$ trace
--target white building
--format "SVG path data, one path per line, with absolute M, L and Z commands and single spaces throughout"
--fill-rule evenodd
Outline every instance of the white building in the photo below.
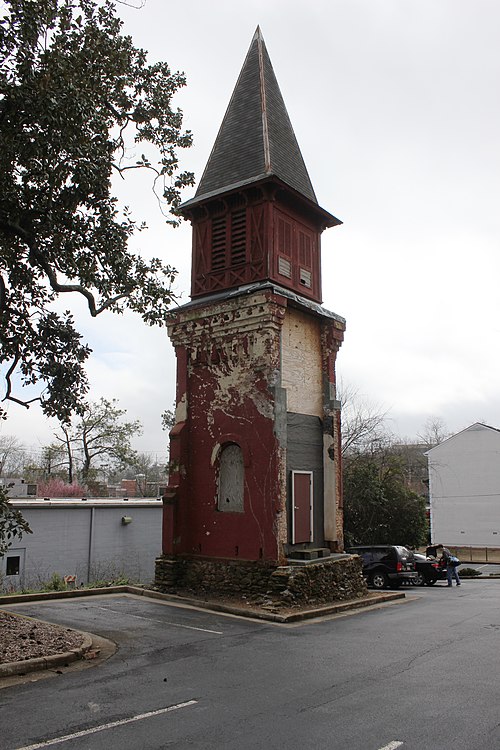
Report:
M 13 498 L 36 497 L 37 493 L 37 484 L 28 482 L 25 479 L 1 477 L 0 480 L 0 485 L 6 492 L 9 497 Z
M 475 423 L 428 451 L 431 524 L 431 536 L 433 543 L 441 543 L 454 546 L 488 547 L 500 547 L 500 430 L 481 423 Z
M 64 499 L 48 500 L 10 500 L 11 504 L 20 510 L 33 532 L 15 540 L 4 556 L 0 558 L 0 591 L 41 588 L 56 573 L 60 576 L 76 576 L 76 587 L 90 582 L 115 580 L 123 577 L 138 583 L 153 582 L 155 558 L 161 553 L 162 500 L 90 499 L 86 500 Z

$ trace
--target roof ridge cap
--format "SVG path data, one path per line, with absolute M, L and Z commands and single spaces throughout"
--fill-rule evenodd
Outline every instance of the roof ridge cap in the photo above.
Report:
M 225 123 L 233 101 L 236 95 L 248 58 L 249 58 L 254 41 L 261 39 L 262 35 L 258 25 L 255 32 L 241 68 L 227 106 L 215 140 L 206 164 L 198 183 L 196 192 L 194 197 L 196 197 L 205 176 L 208 171 L 212 157 L 215 152 L 219 135 L 223 128 Z
M 254 38 L 257 42 L 259 66 L 260 91 L 261 99 L 261 108 L 263 137 L 264 159 L 264 169 L 265 173 L 271 172 L 271 160 L 268 123 L 267 110 L 266 84 L 264 70 L 263 47 L 265 43 L 259 25 Z

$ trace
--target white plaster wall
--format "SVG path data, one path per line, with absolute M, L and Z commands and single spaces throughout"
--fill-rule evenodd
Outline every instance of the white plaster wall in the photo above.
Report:
M 282 330 L 281 364 L 282 370 L 282 386 L 287 390 L 287 411 L 317 416 L 323 419 L 323 390 L 322 377 L 320 328 L 317 320 L 299 311 L 287 307 Z
M 453 497 L 439 498 L 433 501 L 431 508 L 433 523 L 433 542 L 460 546 L 464 545 L 477 546 L 500 547 L 500 494 L 486 498 L 473 498 Z
M 500 546 L 500 433 L 483 425 L 473 425 L 430 451 L 428 456 L 429 464 L 430 496 L 432 532 L 432 541 L 458 545 L 487 546 Z

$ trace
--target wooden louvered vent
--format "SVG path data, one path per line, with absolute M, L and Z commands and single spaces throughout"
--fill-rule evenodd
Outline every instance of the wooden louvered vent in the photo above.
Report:
M 213 218 L 212 225 L 212 270 L 220 270 L 224 268 L 226 264 L 226 216 Z
M 231 266 L 241 265 L 246 262 L 246 213 L 245 209 L 234 211 L 231 215 Z
M 311 258 L 311 238 L 303 232 L 299 230 L 299 259 L 300 265 L 306 268 L 310 269 L 312 261 Z

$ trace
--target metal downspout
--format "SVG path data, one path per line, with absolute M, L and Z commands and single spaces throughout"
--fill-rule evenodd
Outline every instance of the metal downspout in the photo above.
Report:
M 95 507 L 90 507 L 90 517 L 89 536 L 88 559 L 87 579 L 87 583 L 90 584 L 91 571 L 92 561 L 93 541 L 94 533 L 95 511 Z

